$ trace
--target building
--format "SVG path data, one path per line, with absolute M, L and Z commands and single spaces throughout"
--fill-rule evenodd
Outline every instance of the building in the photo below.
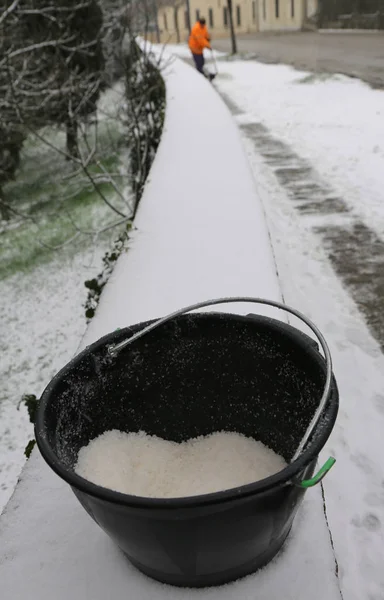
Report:
M 233 16 L 236 33 L 253 33 L 271 31 L 296 31 L 301 29 L 308 16 L 317 11 L 317 0 L 233 0 Z M 187 3 L 182 0 L 176 0 L 162 7 L 158 10 L 158 25 L 162 43 L 184 42 L 188 36 L 188 28 Z M 205 17 L 213 39 L 230 36 L 228 15 L 227 0 L 190 0 L 190 16 L 192 25 L 201 16 Z

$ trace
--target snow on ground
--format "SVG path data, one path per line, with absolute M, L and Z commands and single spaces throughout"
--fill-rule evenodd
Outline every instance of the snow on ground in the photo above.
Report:
M 0 513 L 10 497 L 25 460 L 24 451 L 27 442 L 33 438 L 33 429 L 24 406 L 17 407 L 23 394 L 34 394 L 39 397 L 52 376 L 72 357 L 85 331 L 86 325 L 83 306 L 86 298 L 85 280 L 94 277 L 101 269 L 102 257 L 111 242 L 104 240 L 97 248 L 87 247 L 72 257 L 64 254 L 49 263 L 34 269 L 30 272 L 11 276 L 0 282 L 1 297 L 0 312 L 1 329 L 0 348 L 1 357 L 0 376 L 2 383 L 0 398 Z
M 0 356 L 0 379 L 2 383 L 0 394 L 0 514 L 11 495 L 25 460 L 24 450 L 29 440 L 33 438 L 33 430 L 24 404 L 19 406 L 23 394 L 33 394 L 39 397 L 52 376 L 73 356 L 86 328 L 84 303 L 88 294 L 83 282 L 94 277 L 102 270 L 102 257 L 118 234 L 115 228 L 96 237 L 85 236 L 55 252 L 43 247 L 42 243 L 54 244 L 71 238 L 76 231 L 68 215 L 83 229 L 96 231 L 120 218 L 104 205 L 94 192 L 90 192 L 80 175 L 65 182 L 56 174 L 65 174 L 71 166 L 44 144 L 29 139 L 22 158 L 22 165 L 16 181 L 7 190 L 18 209 L 27 212 L 33 205 L 34 224 L 19 218 L 0 222 Z M 103 151 L 101 161 L 110 160 L 113 155 L 121 126 L 115 119 L 122 106 L 122 86 L 118 84 L 101 96 L 99 107 L 99 151 Z M 64 134 L 47 131 L 43 133 L 53 143 L 58 145 L 64 142 Z M 109 199 L 121 209 L 123 204 L 114 192 L 108 189 Z M 125 177 L 118 180 L 129 203 L 129 193 Z M 79 197 L 76 203 L 71 198 L 66 202 L 62 201 L 65 195 L 72 196 L 75 190 Z M 116 161 L 116 168 L 126 173 L 126 160 L 124 167 Z
M 219 62 L 220 74 L 216 81 L 220 91 L 229 94 L 246 114 L 245 118 L 263 123 L 280 139 L 287 143 L 303 158 L 309 160 L 319 173 L 360 217 L 380 234 L 384 236 L 384 190 L 382 173 L 384 169 L 384 93 L 379 90 L 373 90 L 362 82 L 339 75 L 330 76 L 304 73 L 283 65 L 266 65 L 255 62 L 236 62 Z
M 166 71 L 168 104 L 163 137 L 135 222 L 136 228 L 129 252 L 120 258 L 102 297 L 97 313 L 82 341 L 82 347 L 118 327 L 162 315 L 189 303 L 211 297 L 244 294 L 280 299 L 281 295 L 261 204 L 255 190 L 254 181 L 242 147 L 239 133 L 208 81 L 178 60 Z M 337 600 L 340 596 L 334 569 L 335 565 L 324 513 L 320 486 L 308 492 L 305 501 L 295 520 L 294 529 L 284 549 L 268 567 L 254 575 L 218 589 L 185 590 L 162 585 L 143 576 L 132 567 L 102 531 L 89 519 L 68 487 L 43 462 L 36 451 L 23 474 L 21 483 L 1 520 L 0 577 L 5 596 L 25 600 L 30 597 L 30 581 L 38 589 L 41 600 L 66 600 L 103 599 L 111 595 L 139 600 L 151 598 L 161 600 L 199 598 L 209 600 L 217 599 L 268 600 L 283 598 L 287 600 L 302 600 L 310 595 L 311 600 Z M 201 100 L 206 110 L 191 112 L 186 119 L 189 101 L 195 105 Z M 253 307 L 241 305 L 232 312 L 249 312 Z M 195 185 L 196 166 L 198 168 L 200 188 Z M 201 144 L 202 132 L 207 136 Z
M 295 214 L 292 204 L 266 171 L 265 166 L 248 143 L 249 153 L 267 213 L 285 301 L 308 315 L 319 327 L 328 341 L 334 362 L 334 371 L 339 387 L 341 408 L 336 426 L 322 458 L 324 460 L 331 454 L 337 458 L 336 466 L 324 481 L 328 515 L 334 542 L 344 600 L 360 600 L 367 597 L 376 600 L 384 599 L 384 577 L 382 567 L 382 555 L 384 544 L 384 482 L 382 465 L 384 414 L 384 359 L 377 344 L 370 336 L 362 318 L 330 266 L 319 241 L 299 215 Z
M 255 119 L 268 127 L 282 140 L 288 143 L 303 158 L 308 159 L 317 170 L 333 187 L 362 219 L 376 229 L 379 234 L 384 234 L 384 190 L 382 173 L 384 169 L 384 93 L 380 90 L 372 90 L 366 83 L 341 75 L 313 74 L 298 71 L 289 66 L 260 64 L 254 61 L 227 61 L 219 60 L 219 75 L 215 82 L 221 92 L 228 94 L 241 108 L 245 114 L 245 119 Z M 183 58 L 189 56 L 185 47 L 174 45 L 169 47 L 174 54 Z
M 55 260 L 52 265 L 41 267 L 26 275 L 15 275 L 1 282 L 1 307 L 0 311 L 3 328 L 0 345 L 2 357 L 1 365 L 2 385 L 0 404 L 0 508 L 3 508 L 12 491 L 25 459 L 23 452 L 28 440 L 33 438 L 33 427 L 29 422 L 27 412 L 23 405 L 18 410 L 18 405 L 24 393 L 33 393 L 39 396 L 47 382 L 63 363 L 72 355 L 85 328 L 84 309 L 82 308 L 86 295 L 83 283 L 87 276 L 87 267 L 85 259 L 83 264 L 70 261 L 67 265 Z
M 269 223 L 281 283 L 286 302 L 307 314 L 320 328 L 328 340 L 334 361 L 334 370 L 340 389 L 341 408 L 338 421 L 323 458 L 332 453 L 339 461 L 324 482 L 329 523 L 332 531 L 344 600 L 382 600 L 384 596 L 384 575 L 382 567 L 384 540 L 384 481 L 382 469 L 384 413 L 384 358 L 377 343 L 373 340 L 358 310 L 332 269 L 313 227 L 317 224 L 331 224 L 341 217 L 335 214 L 304 217 L 298 212 L 270 169 L 255 148 L 253 141 L 244 132 L 244 140 Z M 384 160 L 384 93 L 372 90 L 360 82 L 341 77 L 322 80 L 283 66 L 268 66 L 255 63 L 220 63 L 220 75 L 215 82 L 218 88 L 243 111 L 237 118 L 240 124 L 259 123 L 265 124 L 273 135 L 291 146 L 331 183 L 355 214 L 359 214 L 371 227 L 384 234 L 383 174 Z
M 341 400 L 340 416 L 323 459 L 331 453 L 339 460 L 324 482 L 328 517 L 333 536 L 344 600 L 384 600 L 384 577 L 381 563 L 384 540 L 384 481 L 381 464 L 384 411 L 384 358 L 352 301 L 331 268 L 313 226 L 321 217 L 321 223 L 331 223 L 339 217 L 334 215 L 304 217 L 299 214 L 250 140 L 244 134 L 244 141 L 268 219 L 285 300 L 312 318 L 324 333 L 332 351 Z M 384 210 L 380 204 L 384 155 L 382 117 L 384 93 L 371 90 L 359 82 L 342 77 L 319 77 L 297 72 L 287 67 L 235 62 L 219 62 L 218 88 L 236 103 L 244 113 L 238 117 L 240 123 L 261 123 L 308 161 L 358 215 L 380 234 L 384 234 Z M 206 221 L 193 211 L 193 189 L 183 185 L 183 194 L 191 194 L 191 200 L 181 206 L 173 205 L 172 214 L 163 214 L 164 207 L 155 200 L 145 214 L 145 225 L 137 234 L 138 241 L 148 238 L 152 242 L 137 257 L 132 280 L 144 290 L 141 303 L 132 295 L 104 295 L 104 318 L 94 322 L 87 335 L 94 338 L 122 324 L 124 310 L 134 321 L 154 315 L 154 302 L 159 315 L 188 302 L 192 296 L 215 285 L 216 264 L 222 264 L 222 255 L 213 253 L 212 271 L 202 280 L 194 269 Z M 91 587 L 102 597 L 110 591 L 110 578 L 105 578 L 102 566 L 107 563 L 120 593 L 128 586 L 132 597 L 138 600 L 145 597 L 215 597 L 215 590 L 199 592 L 177 592 L 149 581 L 127 566 L 118 552 L 99 530 L 84 520 L 84 515 L 54 475 L 43 475 L 36 454 L 25 476 L 25 492 L 37 481 L 55 500 L 55 507 L 67 516 L 72 514 L 78 527 L 72 530 L 49 528 L 40 539 L 55 548 L 56 564 L 70 565 L 72 580 L 80 583 L 76 598 L 85 597 Z M 317 500 L 315 489 L 307 493 L 307 501 L 299 514 L 286 558 L 297 564 L 297 573 L 284 572 L 284 562 L 278 559 L 256 578 L 249 578 L 225 589 L 226 598 L 254 598 L 256 588 L 260 597 L 270 597 L 270 582 L 279 566 L 282 579 L 275 589 L 282 598 L 281 581 L 291 584 L 295 600 L 303 593 L 325 599 L 322 577 L 315 580 L 299 579 L 304 568 L 302 557 L 310 558 L 314 544 L 324 543 L 324 531 L 310 515 Z M 186 208 L 191 230 L 202 233 L 188 242 L 193 250 L 188 265 L 188 287 L 180 287 L 176 298 L 171 285 L 164 287 L 165 274 L 156 261 L 160 251 L 168 258 L 167 269 L 178 279 L 187 266 L 180 265 L 169 241 L 172 234 L 177 245 L 183 248 L 184 238 L 176 235 L 176 224 Z M 251 278 L 245 269 L 252 265 L 236 256 L 240 246 L 231 238 L 232 254 L 227 261 L 234 266 L 237 259 L 243 272 L 228 270 L 223 292 Z M 52 580 L 44 578 L 44 597 L 50 597 L 58 584 L 65 598 L 67 577 L 57 570 Z M 243 213 L 233 212 L 232 234 L 250 225 Z M 83 562 L 71 561 L 67 553 L 72 544 L 82 546 Z M 167 197 L 179 179 L 161 178 L 170 188 L 156 188 L 157 195 Z M 33 557 L 24 554 L 20 566 L 36 573 Z M 32 537 L 35 516 L 31 512 L 26 517 L 27 536 Z M 333 565 L 325 552 L 322 565 L 331 578 Z M 34 488 L 33 507 L 47 509 Z M 11 590 L 14 571 L 8 566 L 5 575 Z M 209 158 L 216 166 L 218 154 L 209 146 Z M 204 252 L 212 251 L 213 236 L 208 236 Z M 223 218 L 223 202 L 217 205 L 217 216 Z M 114 274 L 115 280 L 124 275 L 122 265 Z M 227 249 L 221 230 L 217 235 L 223 248 Z M 54 523 L 57 515 L 53 507 L 48 514 Z M 189 124 L 186 120 L 179 123 L 180 133 Z M 216 198 L 213 184 L 209 189 L 210 198 Z M 225 193 L 225 206 L 233 205 Z M 109 301 L 116 309 L 108 314 Z M 303 526 L 306 532 L 305 541 L 301 536 Z M 62 542 L 56 544 L 58 531 Z

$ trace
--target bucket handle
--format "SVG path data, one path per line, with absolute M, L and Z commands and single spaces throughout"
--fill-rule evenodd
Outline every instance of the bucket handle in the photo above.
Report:
M 313 433 L 325 408 L 330 396 L 332 380 L 332 360 L 329 348 L 324 337 L 315 324 L 299 311 L 284 304 L 276 301 L 266 299 L 240 296 L 241 297 L 226 297 L 204 301 L 182 308 L 168 315 L 157 320 L 125 340 L 116 344 L 108 345 L 107 350 L 110 356 L 115 357 L 122 350 L 132 343 L 155 329 L 168 322 L 191 311 L 215 305 L 231 303 L 252 303 L 265 305 L 277 308 L 285 311 L 295 316 L 309 327 L 316 336 L 322 348 L 326 363 L 326 379 L 323 393 L 317 409 L 290 463 L 292 463 L 300 456 Z

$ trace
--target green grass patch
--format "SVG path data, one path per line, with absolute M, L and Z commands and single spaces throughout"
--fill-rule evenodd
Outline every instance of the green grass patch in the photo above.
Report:
M 87 232 L 96 231 L 120 219 L 104 202 L 85 173 L 61 154 L 40 141 L 28 139 L 21 156 L 21 164 L 15 180 L 4 188 L 6 202 L 25 217 L 12 214 L 10 221 L 2 224 L 0 231 L 0 279 L 21 271 L 29 270 L 42 263 L 50 262 L 60 250 L 51 249 L 66 243 L 77 234 L 76 241 L 65 246 L 67 253 L 77 252 L 80 245 L 93 243 L 93 236 L 85 233 L 79 235 L 77 229 Z M 113 178 L 121 191 L 128 183 L 125 172 L 122 177 L 116 176 L 121 170 L 121 151 L 124 140 L 122 135 L 114 128 L 104 126 L 103 130 L 98 132 L 98 149 L 94 161 L 89 164 L 88 171 L 95 178 L 98 190 L 120 211 L 127 213 L 127 207 L 111 184 L 106 181 L 104 170 L 115 175 Z M 43 133 L 54 146 L 62 146 L 66 139 L 61 131 L 48 131 Z

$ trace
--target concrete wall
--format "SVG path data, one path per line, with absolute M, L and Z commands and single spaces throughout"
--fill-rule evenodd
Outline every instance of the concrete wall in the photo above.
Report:
M 303 0 L 259 0 L 259 8 L 260 12 L 259 25 L 259 31 L 286 31 L 301 30 L 305 16 L 305 6 Z

